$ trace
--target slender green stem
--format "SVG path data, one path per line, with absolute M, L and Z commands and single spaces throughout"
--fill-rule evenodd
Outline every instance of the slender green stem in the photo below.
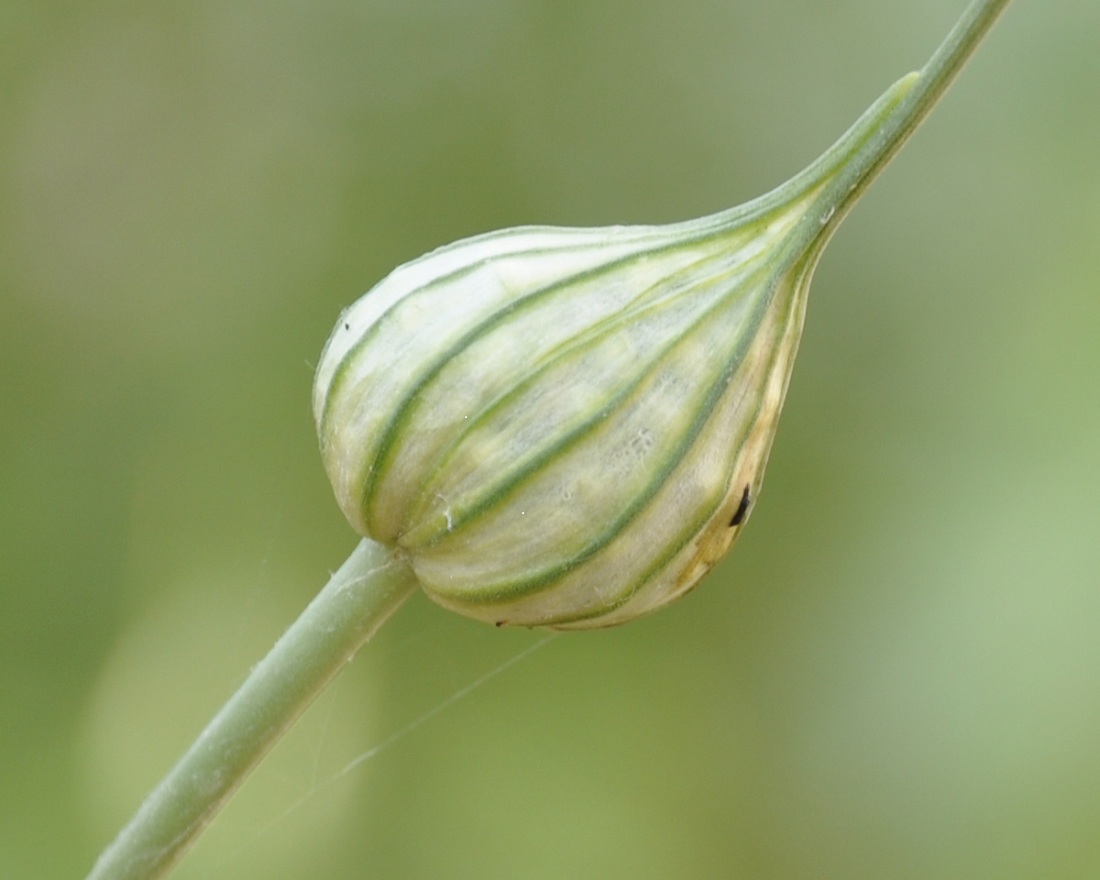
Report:
M 840 222 L 865 190 L 901 148 L 947 91 L 957 75 L 1008 4 L 1010 0 L 974 0 L 923 68 L 900 82 L 907 91 L 890 114 L 824 189 L 815 202 L 817 206 L 808 213 L 800 230 L 793 234 L 788 245 L 789 253 L 804 255 L 810 242 L 817 240 L 811 253 L 818 253 Z
M 410 568 L 384 547 L 364 539 L 215 717 L 98 860 L 87 880 L 149 880 L 166 875 L 260 760 L 380 626 L 418 585 Z

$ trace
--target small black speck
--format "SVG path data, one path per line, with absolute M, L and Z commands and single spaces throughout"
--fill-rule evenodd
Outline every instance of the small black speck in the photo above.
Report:
M 345 322 L 344 325 L 344 329 L 348 331 L 350 331 L 350 323 Z
M 744 488 L 742 496 L 738 506 L 730 521 L 730 528 L 735 527 L 740 525 L 744 520 L 751 502 L 750 493 L 750 489 L 747 484 Z
M 500 628 L 506 625 L 506 621 L 502 620 L 495 622 L 495 627 Z

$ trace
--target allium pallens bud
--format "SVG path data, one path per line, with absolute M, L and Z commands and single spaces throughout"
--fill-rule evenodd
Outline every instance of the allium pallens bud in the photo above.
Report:
M 850 203 L 859 180 L 837 187 L 842 169 L 873 137 L 915 81 L 909 76 L 886 93 L 839 142 L 807 170 L 767 196 L 719 215 L 667 226 L 582 229 L 527 227 L 486 234 L 441 248 L 394 271 L 344 313 L 326 347 L 316 374 L 313 404 L 325 466 L 344 514 L 359 534 L 399 549 L 433 600 L 464 614 L 494 623 L 580 628 L 617 624 L 658 608 L 687 592 L 727 551 L 755 506 L 800 335 L 810 278 L 823 246 Z

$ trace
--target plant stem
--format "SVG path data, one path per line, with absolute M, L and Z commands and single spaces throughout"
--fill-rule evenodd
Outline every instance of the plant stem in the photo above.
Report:
M 808 212 L 800 230 L 792 235 L 788 248 L 791 255 L 805 253 L 804 246 L 816 239 L 815 251 L 819 251 L 860 196 L 897 153 L 947 91 L 957 75 L 1008 4 L 1010 0 L 974 0 L 923 68 L 899 82 L 907 86 L 906 92 L 892 112 L 861 148 L 857 150 L 819 195 L 816 208 Z
M 383 546 L 364 539 L 204 730 L 182 758 L 143 803 L 132 819 L 97 861 L 87 880 L 150 880 L 167 874 L 260 760 L 380 626 L 418 586 L 411 569 Z

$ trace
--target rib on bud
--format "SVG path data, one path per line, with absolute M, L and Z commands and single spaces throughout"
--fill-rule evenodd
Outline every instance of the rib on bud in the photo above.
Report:
M 324 352 L 316 374 L 313 404 L 325 466 L 344 514 L 359 534 L 399 549 L 434 600 L 463 614 L 496 623 L 577 628 L 617 624 L 658 608 L 687 592 L 727 551 L 755 506 L 801 331 L 810 277 L 824 243 L 844 212 L 858 181 L 838 187 L 838 173 L 874 135 L 914 82 L 912 75 L 889 90 L 839 142 L 803 173 L 762 199 L 717 215 L 675 225 L 589 229 L 526 227 L 486 234 L 443 247 L 394 271 L 343 314 Z

